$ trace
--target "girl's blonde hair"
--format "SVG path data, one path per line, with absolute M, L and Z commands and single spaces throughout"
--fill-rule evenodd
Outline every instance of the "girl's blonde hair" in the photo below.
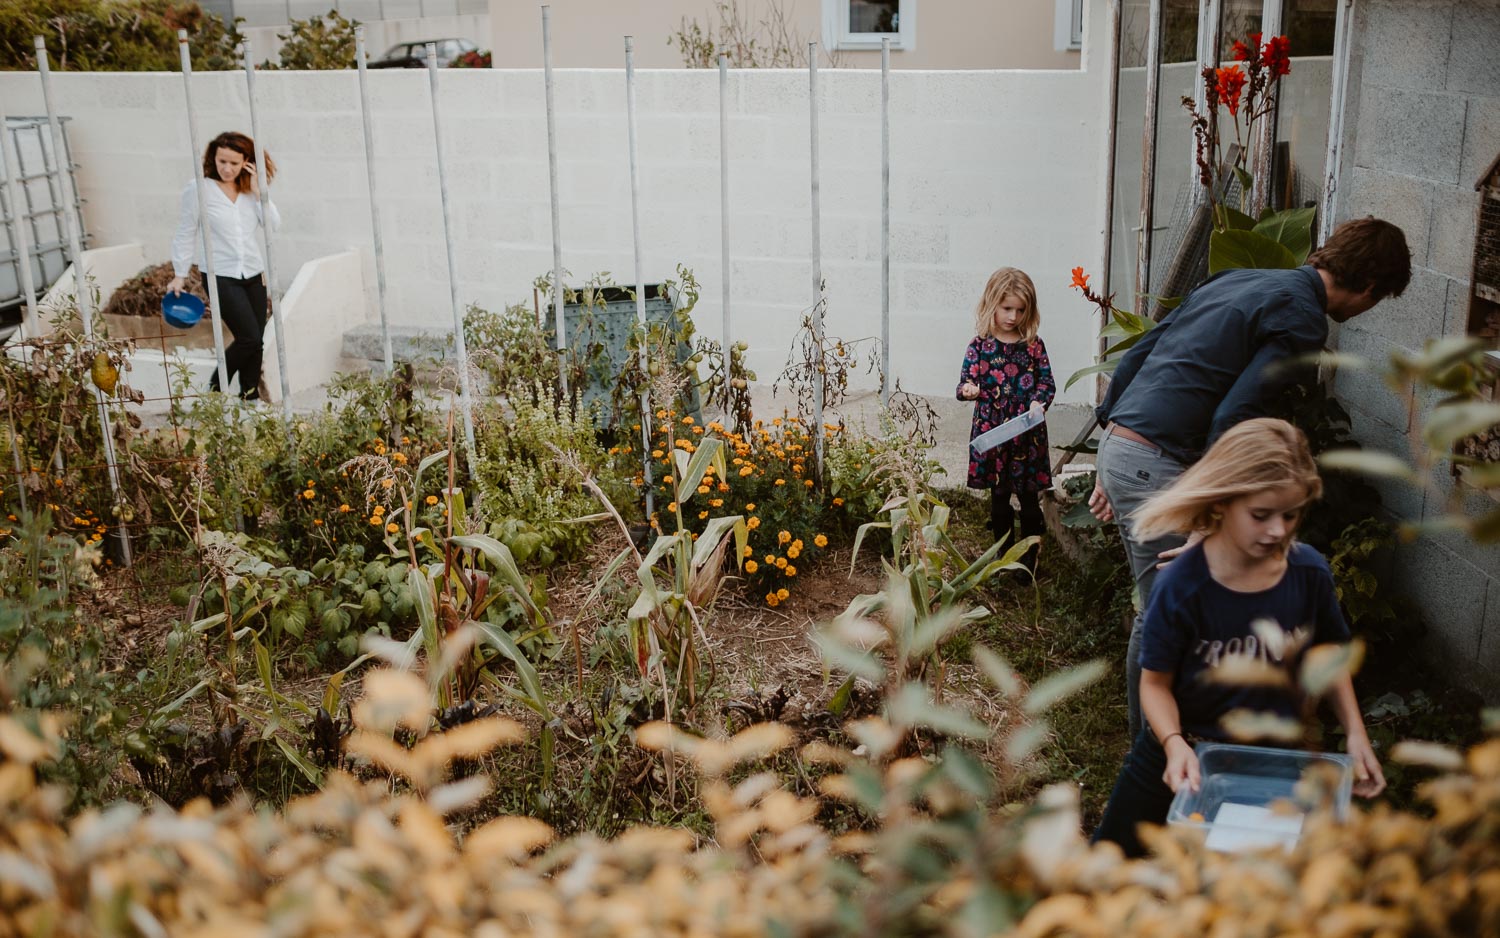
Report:
M 1018 327 L 1024 341 L 1030 343 L 1036 339 L 1039 328 L 1039 314 L 1035 287 L 1030 277 L 1020 269 L 1005 267 L 994 272 L 989 279 L 975 312 L 976 334 L 981 336 L 998 337 L 997 319 L 1001 304 L 1007 295 L 1019 297 L 1026 309 Z
M 1167 489 L 1151 499 L 1131 517 L 1135 537 L 1144 540 L 1170 533 L 1185 533 L 1198 530 L 1210 533 L 1217 531 L 1222 521 L 1217 507 L 1233 500 L 1291 484 L 1299 486 L 1306 492 L 1306 503 L 1321 497 L 1322 483 L 1304 433 L 1284 420 L 1263 418 L 1242 422 L 1222 435 L 1199 462 L 1187 470 Z

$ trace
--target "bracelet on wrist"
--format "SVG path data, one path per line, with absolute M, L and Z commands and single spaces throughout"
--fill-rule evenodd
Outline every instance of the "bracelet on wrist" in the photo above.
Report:
M 1174 737 L 1181 738 L 1186 742 L 1186 739 L 1182 732 L 1179 731 L 1168 734 L 1159 741 L 1160 744 L 1164 750 L 1168 742 Z

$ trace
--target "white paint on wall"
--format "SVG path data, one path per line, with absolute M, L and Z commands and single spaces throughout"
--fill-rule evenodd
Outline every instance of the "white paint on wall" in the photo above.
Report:
M 280 304 L 280 313 L 287 332 L 286 351 L 290 391 L 293 395 L 327 383 L 340 367 L 343 332 L 366 321 L 367 309 L 361 258 L 356 250 L 314 259 L 302 265 Z M 263 375 L 270 402 L 280 402 L 280 363 L 277 356 L 275 321 L 267 325 L 264 340 Z
M 998 266 L 1019 266 L 1038 283 L 1043 335 L 1060 379 L 1092 360 L 1092 311 L 1066 284 L 1072 266 L 1096 268 L 1102 251 L 1099 205 L 1102 74 L 1087 67 L 1081 71 L 903 71 L 892 75 L 892 369 L 907 391 L 950 396 L 963 347 L 972 336 L 972 311 L 988 275 Z M 542 75 L 536 70 L 451 70 L 439 75 L 460 298 L 491 308 L 532 301 L 532 281 L 551 267 Z M 768 383 L 784 365 L 810 296 L 807 76 L 795 71 L 745 71 L 730 75 L 731 210 L 736 335 L 751 343 L 750 366 Z M 59 73 L 53 77 L 59 109 L 67 115 L 89 230 L 100 244 L 140 240 L 148 262 L 167 258 L 181 189 L 199 158 L 189 153 L 180 75 Z M 375 283 L 356 77 L 353 72 L 267 72 L 256 79 L 263 142 L 280 167 L 272 192 L 284 221 L 275 243 L 276 270 L 291 273 L 310 260 L 353 248 L 362 258 L 367 295 Z M 691 268 L 705 288 L 695 317 L 705 335 L 717 335 L 719 256 L 717 75 L 706 70 L 638 71 L 644 253 L 648 281 L 673 276 L 679 262 Z M 849 340 L 879 335 L 879 74 L 836 69 L 822 74 L 823 264 L 829 292 L 828 333 Z M 392 324 L 443 327 L 449 320 L 448 286 L 425 72 L 370 72 Z M 563 259 L 575 282 L 602 270 L 622 275 L 632 264 L 622 70 L 558 71 Z M 249 126 L 243 73 L 206 73 L 193 77 L 199 137 Z M 17 114 L 41 111 L 36 75 L 0 73 L 0 94 Z M 1090 382 L 1079 382 L 1063 400 L 1084 401 Z

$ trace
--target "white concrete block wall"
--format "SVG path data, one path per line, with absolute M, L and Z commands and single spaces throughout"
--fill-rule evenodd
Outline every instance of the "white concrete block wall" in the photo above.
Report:
M 1072 265 L 1097 266 L 1100 252 L 1103 75 L 1085 71 L 900 72 L 892 73 L 892 357 L 894 373 L 908 390 L 946 395 L 972 326 L 972 310 L 988 274 L 999 265 L 1020 266 L 1038 282 L 1045 338 L 1060 376 L 1089 363 L 1092 338 L 1088 309 L 1065 285 Z M 538 71 L 460 70 L 439 75 L 460 297 L 492 308 L 532 300 L 532 280 L 551 266 L 542 74 Z M 807 76 L 802 72 L 753 71 L 730 76 L 731 224 L 735 337 L 751 344 L 751 364 L 767 382 L 783 367 L 801 316 L 814 302 L 810 265 Z M 58 107 L 68 115 L 90 230 L 100 245 L 140 240 L 149 259 L 166 259 L 180 190 L 197 158 L 188 152 L 181 77 L 173 74 L 58 74 Z M 285 222 L 275 244 L 279 290 L 307 260 L 352 248 L 361 252 L 369 294 L 375 284 L 356 78 L 353 72 L 265 73 L 256 78 L 263 141 L 281 169 L 273 191 Z M 704 287 L 696 319 L 704 335 L 719 335 L 720 249 L 717 74 L 711 71 L 643 70 L 639 75 L 642 230 L 647 280 L 672 276 L 678 262 L 691 267 Z M 822 238 L 830 333 L 849 339 L 879 335 L 879 74 L 873 71 L 827 70 L 821 73 Z M 370 72 L 391 322 L 445 326 L 452 321 L 425 72 L 417 71 Z M 576 282 L 603 269 L 623 283 L 633 278 L 623 70 L 570 70 L 557 72 L 564 264 Z M 225 129 L 250 129 L 242 73 L 195 75 L 193 92 L 200 142 Z M 0 73 L 0 92 L 13 114 L 42 111 L 36 75 Z M 1087 382 L 1068 396 L 1083 401 Z

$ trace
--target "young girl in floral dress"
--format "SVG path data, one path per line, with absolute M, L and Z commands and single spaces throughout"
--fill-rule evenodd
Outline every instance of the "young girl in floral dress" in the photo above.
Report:
M 990 277 L 976 311 L 976 336 L 966 350 L 957 391 L 958 399 L 975 401 L 971 439 L 1034 408 L 1045 409 L 1052 403 L 1056 389 L 1044 343 L 1038 336 L 1039 320 L 1035 288 L 1029 276 L 1015 268 L 1001 268 Z M 1019 504 L 1021 537 L 1040 536 L 1044 530 L 1039 493 L 1051 487 L 1047 430 L 1044 423 L 983 454 L 971 453 L 967 486 L 991 491 L 991 528 L 997 540 L 1012 534 L 1015 521 L 1012 495 Z M 1034 550 L 1027 561 L 1034 561 Z

